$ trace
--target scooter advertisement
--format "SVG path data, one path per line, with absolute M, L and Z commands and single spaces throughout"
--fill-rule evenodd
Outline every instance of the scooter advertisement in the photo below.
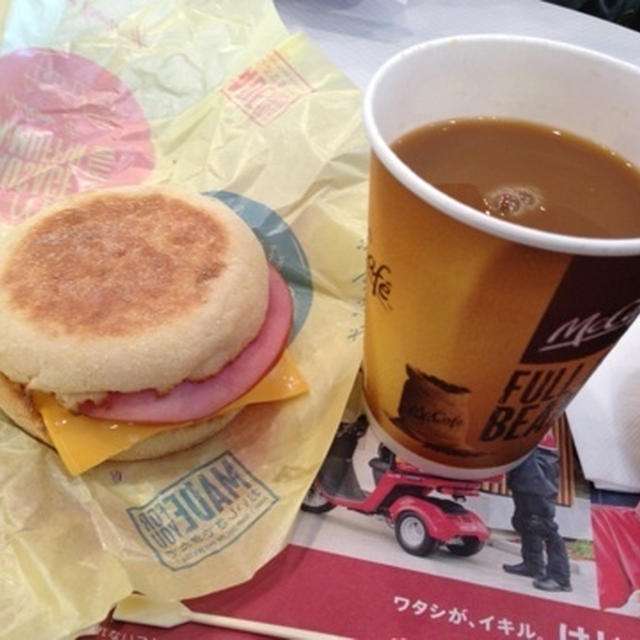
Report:
M 354 468 L 354 455 L 360 441 L 369 430 L 366 415 L 360 414 L 355 420 L 342 422 L 320 471 L 302 506 L 303 511 L 319 514 L 341 507 L 366 515 L 383 517 L 393 529 L 398 543 L 407 553 L 417 556 L 426 556 L 443 546 L 452 554 L 465 557 L 479 553 L 489 537 L 489 531 L 479 516 L 462 506 L 467 497 L 479 495 L 481 482 L 459 481 L 431 476 L 396 458 L 395 454 L 383 444 L 378 445 L 377 455 L 368 460 L 374 484 L 372 491 L 365 491 L 361 486 Z

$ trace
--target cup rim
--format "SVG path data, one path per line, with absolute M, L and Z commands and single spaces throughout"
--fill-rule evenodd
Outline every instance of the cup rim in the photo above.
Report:
M 440 211 L 462 223 L 486 233 L 514 242 L 541 249 L 569 254 L 604 256 L 621 256 L 640 255 L 640 238 L 596 238 L 570 235 L 536 229 L 482 214 L 475 209 L 458 201 L 425 181 L 400 160 L 384 139 L 378 127 L 374 113 L 374 99 L 384 78 L 407 59 L 415 56 L 430 48 L 437 48 L 454 43 L 505 42 L 548 47 L 577 55 L 605 65 L 614 66 L 637 75 L 640 84 L 640 68 L 623 60 L 584 47 L 545 38 L 507 34 L 466 34 L 435 39 L 416 44 L 395 54 L 379 67 L 372 77 L 366 89 L 363 102 L 363 122 L 371 147 L 377 157 L 396 179 L 415 195 Z

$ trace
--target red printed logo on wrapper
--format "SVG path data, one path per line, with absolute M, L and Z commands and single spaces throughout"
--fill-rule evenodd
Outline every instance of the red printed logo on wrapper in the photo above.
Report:
M 116 76 L 93 62 L 77 55 L 47 49 L 31 48 L 13 52 L 0 57 L 0 76 L 3 80 L 3 90 L 0 96 L 0 221 L 17 225 L 47 204 L 77 192 L 98 188 L 139 183 L 147 177 L 153 167 L 154 157 L 149 127 L 141 108 L 132 94 Z
M 305 79 L 278 51 L 270 53 L 251 67 L 234 78 L 223 87 L 222 92 L 227 98 L 237 106 L 257 124 L 263 126 L 269 123 L 303 97 L 313 92 L 313 88 Z

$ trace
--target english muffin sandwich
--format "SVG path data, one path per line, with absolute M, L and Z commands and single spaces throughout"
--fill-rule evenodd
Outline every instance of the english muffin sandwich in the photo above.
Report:
M 232 420 L 238 408 L 249 403 L 284 398 L 304 391 L 304 386 L 284 352 L 291 326 L 292 304 L 286 284 L 266 259 L 263 250 L 250 228 L 220 200 L 159 187 L 136 187 L 81 194 L 43 210 L 19 227 L 0 248 L 0 408 L 23 430 L 58 450 L 71 473 L 79 473 L 106 459 L 130 460 L 152 458 L 188 448 L 209 437 Z M 298 383 L 278 385 L 278 377 Z

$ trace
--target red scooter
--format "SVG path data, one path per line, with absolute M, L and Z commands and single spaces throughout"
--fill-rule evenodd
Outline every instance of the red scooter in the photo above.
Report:
M 397 541 L 406 552 L 419 556 L 426 556 L 443 544 L 454 555 L 470 556 L 479 552 L 489 537 L 489 531 L 479 517 L 458 503 L 467 497 L 479 495 L 480 482 L 452 480 L 429 475 L 404 462 L 398 461 L 389 449 L 380 444 L 377 456 L 369 461 L 376 487 L 370 492 L 364 491 L 358 482 L 353 466 L 352 458 L 359 441 L 368 428 L 367 418 L 363 415 L 351 423 L 341 423 L 328 454 L 302 505 L 304 512 L 323 513 L 340 506 L 369 515 L 381 514 L 394 528 Z M 452 499 L 430 496 L 435 491 Z

